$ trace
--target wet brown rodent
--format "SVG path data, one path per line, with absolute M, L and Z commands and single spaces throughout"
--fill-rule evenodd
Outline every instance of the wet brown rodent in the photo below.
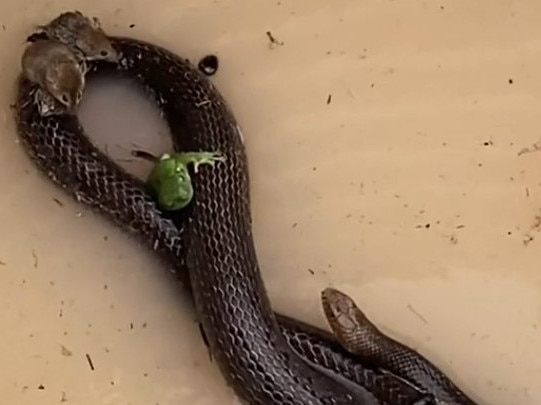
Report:
M 46 38 L 60 42 L 83 54 L 84 58 L 89 61 L 98 60 L 102 60 L 114 62 L 118 60 L 118 54 L 111 44 L 98 19 L 94 17 L 90 18 L 77 11 L 69 11 L 61 14 L 46 24 L 37 26 L 41 32 L 29 37 L 30 42 L 34 38 Z
M 21 60 L 23 73 L 26 78 L 40 87 L 41 93 L 46 92 L 63 105 L 68 112 L 74 112 L 80 101 L 84 92 L 86 67 L 84 61 L 79 58 L 69 47 L 58 42 L 50 40 L 37 40 L 26 47 Z

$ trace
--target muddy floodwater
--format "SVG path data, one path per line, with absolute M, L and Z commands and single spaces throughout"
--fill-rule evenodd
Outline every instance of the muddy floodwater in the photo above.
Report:
M 97 214 L 69 198 L 37 170 L 18 143 L 11 108 L 25 38 L 36 24 L 43 24 L 63 11 L 77 9 L 99 18 L 107 32 L 156 42 L 195 62 L 209 54 L 217 54 L 221 65 L 212 80 L 228 101 L 243 130 L 250 164 L 254 233 L 260 267 L 275 310 L 326 328 L 319 300 L 320 291 L 329 285 L 347 292 L 382 330 L 425 355 L 481 405 L 537 405 L 541 403 L 541 105 L 541 4 L 537 1 L 413 1 L 336 0 L 256 1 L 252 0 L 64 1 L 4 0 L 0 6 L 0 184 L 3 192 L 0 201 L 0 402 L 5 404 L 150 405 L 204 405 L 237 403 L 201 339 L 188 299 L 152 253 Z M 88 85 L 79 116 L 93 139 L 124 166 L 144 177 L 149 163 L 134 161 L 129 152 L 135 147 L 157 153 L 169 150 L 168 130 L 151 104 L 123 81 L 101 80 Z

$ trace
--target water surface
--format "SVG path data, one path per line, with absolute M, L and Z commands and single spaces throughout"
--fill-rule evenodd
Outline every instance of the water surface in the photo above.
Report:
M 319 302 L 319 291 L 331 285 L 353 296 L 371 319 L 385 331 L 426 355 L 482 405 L 536 405 L 541 403 L 541 277 L 540 264 L 541 155 L 534 146 L 541 141 L 541 5 L 537 2 L 397 1 L 305 0 L 272 2 L 252 1 L 142 1 L 88 2 L 5 0 L 1 8 L 0 151 L 3 197 L 0 201 L 0 323 L 2 327 L 0 381 L 1 401 L 14 404 L 147 405 L 234 403 L 235 399 L 209 357 L 182 292 L 172 283 L 155 257 L 109 223 L 73 201 L 37 172 L 17 143 L 10 107 L 24 38 L 32 27 L 63 11 L 77 8 L 98 17 L 109 32 L 154 41 L 196 61 L 208 53 L 217 53 L 222 64 L 214 82 L 229 101 L 243 129 L 250 161 L 255 235 L 259 260 L 273 305 L 279 311 L 326 328 Z M 157 152 L 167 150 L 167 129 L 146 101 L 120 83 L 89 86 L 81 115 L 92 137 L 131 170 L 143 175 L 149 166 L 128 160 L 133 145 Z M 284 44 L 270 46 L 267 31 Z

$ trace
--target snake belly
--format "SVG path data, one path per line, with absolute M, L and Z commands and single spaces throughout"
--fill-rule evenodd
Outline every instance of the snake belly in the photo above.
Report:
M 165 215 L 148 194 L 143 182 L 121 169 L 87 139 L 77 117 L 68 115 L 40 116 L 34 103 L 35 87 L 21 77 L 17 94 L 16 111 L 17 128 L 23 147 L 40 170 L 79 201 L 96 209 L 121 227 L 133 232 L 153 249 L 163 254 L 179 276 L 189 275 L 191 291 L 212 352 L 225 378 L 239 396 L 250 404 L 273 405 L 412 404 L 420 397 L 417 392 L 389 376 L 383 376 L 375 369 L 367 368 L 343 350 L 323 331 L 313 328 L 304 333 L 303 324 L 282 316 L 279 325 L 270 305 L 258 267 L 251 231 L 249 184 L 246 156 L 238 125 L 222 97 L 207 79 L 189 62 L 158 46 L 134 39 L 111 37 L 112 44 L 122 55 L 118 65 L 91 64 L 91 69 L 100 73 L 111 69 L 132 79 L 152 96 L 165 117 L 172 132 L 174 149 L 178 151 L 216 150 L 226 156 L 226 160 L 212 168 L 202 168 L 194 177 L 195 197 L 188 216 L 183 212 Z M 313 363 L 360 385 L 352 387 L 314 368 Z

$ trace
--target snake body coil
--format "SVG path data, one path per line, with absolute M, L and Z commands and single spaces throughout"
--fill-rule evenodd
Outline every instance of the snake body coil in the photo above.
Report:
M 343 404 L 398 405 L 416 403 L 421 396 L 416 390 L 374 367 L 367 368 L 339 346 L 330 334 L 289 318 L 273 314 L 258 267 L 251 230 L 248 166 L 240 130 L 226 103 L 210 82 L 189 62 L 158 46 L 134 39 L 111 37 L 112 44 L 122 56 L 117 64 L 91 63 L 94 72 L 116 71 L 132 79 L 152 96 L 168 121 L 176 151 L 218 151 L 227 159 L 211 167 L 202 167 L 194 177 L 195 196 L 187 217 L 183 212 L 165 215 L 147 193 L 143 182 L 121 169 L 87 139 L 77 117 L 69 115 L 40 116 L 34 101 L 35 86 L 21 78 L 17 94 L 16 118 L 19 135 L 26 151 L 38 167 L 52 180 L 79 201 L 95 208 L 122 227 L 135 233 L 155 250 L 163 253 L 180 276 L 188 274 L 197 310 L 212 353 L 228 382 L 240 397 L 253 405 L 339 405 Z M 346 380 L 358 384 L 345 384 Z

